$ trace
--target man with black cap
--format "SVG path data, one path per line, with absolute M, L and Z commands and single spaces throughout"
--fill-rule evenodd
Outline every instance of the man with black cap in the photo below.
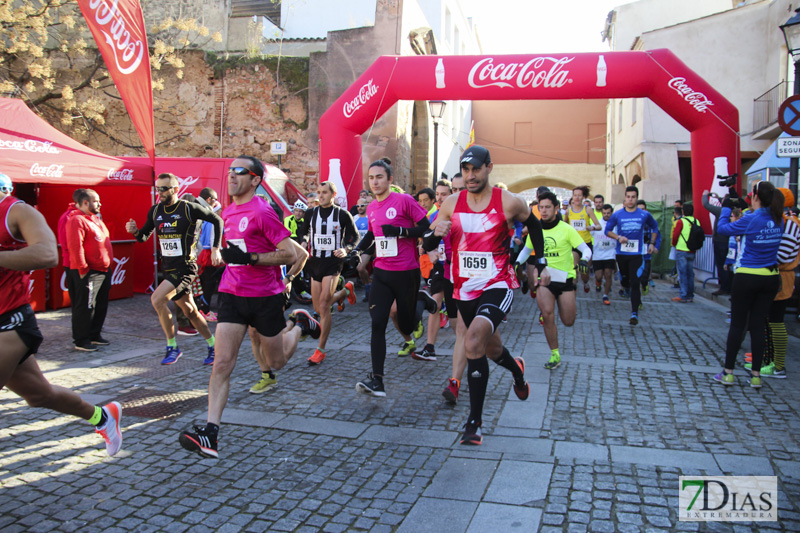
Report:
M 527 225 L 539 262 L 537 266 L 544 284 L 550 283 L 543 252 L 544 245 L 541 225 L 524 201 L 505 190 L 489 186 L 489 175 L 493 167 L 488 149 L 474 144 L 466 150 L 461 158 L 461 167 L 466 189 L 466 194 L 451 195 L 444 201 L 430 231 L 423 240 L 425 249 L 429 251 L 435 249 L 444 235 L 451 234 L 452 252 L 452 278 L 458 309 L 458 320 L 466 327 L 465 350 L 467 356 L 470 403 L 470 414 L 461 440 L 462 444 L 478 445 L 482 443 L 481 427 L 483 406 L 488 382 L 489 369 L 487 356 L 511 372 L 514 378 L 513 389 L 518 398 L 525 401 L 529 394 L 529 386 L 524 377 L 525 362 L 521 357 L 513 358 L 503 344 L 497 328 L 510 310 L 513 299 L 513 290 L 519 286 L 510 261 L 509 242 L 514 219 Z M 535 287 L 539 281 L 538 277 L 532 281 Z

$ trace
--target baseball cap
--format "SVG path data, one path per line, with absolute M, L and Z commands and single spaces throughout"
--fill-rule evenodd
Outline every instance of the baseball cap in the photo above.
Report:
M 486 164 L 487 165 L 491 163 L 489 151 L 485 148 L 479 145 L 473 145 L 464 152 L 461 158 L 461 165 L 467 164 L 472 164 L 476 169 Z
M 307 210 L 307 205 L 300 200 L 297 200 L 293 206 L 293 209 L 306 210 Z
M 0 192 L 10 194 L 13 190 L 13 185 L 10 178 L 6 175 L 4 173 L 0 173 Z

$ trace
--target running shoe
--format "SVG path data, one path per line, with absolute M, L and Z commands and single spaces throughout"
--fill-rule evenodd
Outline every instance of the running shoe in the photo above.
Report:
M 190 336 L 194 336 L 199 334 L 199 333 L 195 328 L 191 327 L 179 327 L 177 332 L 179 335 Z
M 307 361 L 309 366 L 313 366 L 321 364 L 325 358 L 325 353 L 317 348 L 311 357 L 309 357 Z
M 423 349 L 420 353 L 412 352 L 410 357 L 415 360 L 426 361 L 436 361 L 437 359 L 434 351 L 428 351 L 427 349 Z
M 347 298 L 347 296 L 342 296 L 336 303 L 336 307 L 338 312 L 343 312 L 345 309 L 345 301 Z M 330 310 L 333 311 L 333 309 Z
M 356 386 L 356 391 L 363 394 L 366 394 L 377 397 L 385 397 L 386 395 L 384 385 L 382 379 L 375 377 L 372 373 L 368 373 L 366 379 L 357 383 Z
M 438 305 L 436 301 L 426 290 L 420 289 L 418 292 L 417 300 L 422 300 L 425 304 L 425 310 L 427 310 L 429 314 L 434 314 L 438 309 Z
M 632 325 L 636 325 L 639 323 L 638 314 L 636 313 L 632 313 L 630 318 L 629 323 Z
M 548 362 L 544 364 L 544 368 L 548 369 L 549 370 L 553 370 L 560 366 L 561 361 L 560 359 L 560 355 L 551 355 L 551 356 Z
M 440 329 L 445 329 L 449 327 L 449 320 L 448 315 L 444 313 L 440 313 Z
M 610 300 L 608 296 L 603 296 L 602 300 L 604 305 L 610 305 Z
M 405 357 L 413 354 L 416 348 L 415 341 L 413 340 L 404 342 L 402 347 L 397 354 L 402 357 Z
M 422 337 L 424 329 L 423 323 L 421 320 L 413 332 L 413 335 L 414 339 L 419 339 Z
M 179 438 L 179 442 L 184 449 L 196 452 L 203 457 L 212 458 L 218 458 L 218 442 L 217 438 L 211 435 L 204 427 L 198 426 L 193 426 L 193 432 L 186 430 L 182 432 Z
M 96 338 L 91 340 L 91 344 L 99 346 L 105 346 L 110 345 L 110 341 L 107 340 L 101 336 L 99 336 Z
M 174 364 L 182 355 L 182 351 L 177 347 L 166 346 L 166 354 L 164 358 L 161 363 L 163 365 L 167 365 Z
M 752 363 L 752 353 L 750 352 L 746 353 L 745 354 L 745 361 L 749 363 Z
M 98 350 L 98 348 L 90 342 L 84 342 L 82 343 L 77 343 L 74 345 L 74 349 L 80 351 L 93 352 Z
M 590 291 L 590 287 L 589 289 L 588 283 L 584 283 L 584 291 L 585 293 L 589 293 Z
M 312 298 L 311 294 L 306 291 L 302 291 L 297 295 L 302 299 L 311 302 Z
M 266 392 L 269 388 L 277 383 L 277 377 L 270 377 L 270 373 L 262 373 L 261 379 L 253 386 L 249 389 L 249 393 L 258 394 Z
M 750 370 L 752 370 L 752 362 L 749 362 L 744 364 L 745 369 Z
M 119 402 L 114 401 L 102 407 L 107 416 L 107 422 L 101 427 L 97 427 L 95 431 L 102 436 L 106 444 L 106 449 L 109 456 L 114 456 L 120 449 L 122 445 L 123 439 L 120 426 L 122 415 L 122 408 Z
M 754 388 L 758 389 L 762 387 L 762 381 L 760 377 L 761 376 L 751 376 L 750 385 L 753 389 Z
M 464 427 L 464 432 L 459 443 L 469 445 L 481 445 L 482 441 L 481 424 L 474 421 L 468 421 Z
M 203 360 L 203 365 L 213 365 L 215 357 L 215 347 L 209 345 L 208 349 L 208 353 L 207 357 Z
M 349 291 L 347 298 L 349 305 L 355 305 L 357 302 L 357 298 L 355 292 L 355 288 L 352 282 L 347 282 L 343 287 Z
M 684 299 L 679 296 L 677 296 L 672 298 L 671 297 L 671 301 L 681 303 L 688 303 L 692 301 L 691 299 Z
M 515 360 L 519 366 L 522 373 L 522 377 L 521 380 L 514 379 L 513 389 L 516 395 L 519 399 L 523 401 L 527 399 L 529 395 L 530 389 L 528 382 L 524 379 L 525 363 L 524 359 L 521 357 L 517 357 Z
M 457 403 L 460 385 L 460 381 L 454 378 L 449 378 L 447 386 L 442 393 L 447 402 L 454 405 Z
M 601 292 L 601 283 L 596 282 L 595 289 L 597 293 Z
M 649 284 L 645 284 L 642 289 L 642 294 L 646 296 L 647 295 L 649 294 L 649 290 L 650 288 Z
M 786 379 L 787 375 L 785 369 L 774 369 L 773 373 L 771 375 L 767 375 L 763 373 L 763 368 L 762 371 L 762 375 L 766 375 L 766 377 L 769 377 L 779 379 Z
M 775 367 L 774 362 L 772 362 L 767 365 L 762 367 L 760 371 L 761 376 L 764 376 L 773 377 L 775 371 Z
M 733 374 L 728 374 L 723 371 L 713 376 L 714 380 L 721 383 L 726 386 L 734 385 L 735 381 Z
M 310 335 L 312 339 L 318 339 L 321 334 L 321 326 L 308 312 L 302 309 L 297 309 L 288 317 L 300 327 L 302 332 L 301 339 L 303 339 Z
M 212 311 L 207 312 L 209 313 L 202 313 L 207 322 L 217 322 L 218 318 L 217 314 Z

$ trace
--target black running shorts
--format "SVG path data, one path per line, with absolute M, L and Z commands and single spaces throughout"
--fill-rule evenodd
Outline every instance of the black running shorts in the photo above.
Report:
M 473 300 L 456 300 L 458 311 L 467 327 L 470 326 L 474 318 L 481 317 L 490 321 L 494 332 L 501 323 L 504 317 L 510 312 L 513 301 L 513 291 L 510 289 L 490 289 L 482 293 L 481 296 Z
M 606 260 L 593 260 L 594 271 L 610 269 L 612 272 L 616 271 L 616 267 L 617 267 L 615 259 L 610 259 Z
M 306 267 L 311 279 L 318 282 L 322 282 L 323 278 L 329 276 L 340 276 L 343 267 L 341 259 L 334 257 L 319 258 L 312 256 L 307 259 L 308 261 Z
M 237 296 L 229 293 L 219 292 L 219 301 L 218 323 L 231 323 L 242 324 L 254 327 L 263 337 L 273 337 L 279 334 L 286 326 L 284 315 L 285 296 L 281 293 L 266 297 L 249 297 Z
M 191 294 L 191 286 L 197 274 L 198 268 L 196 262 L 190 262 L 181 267 L 164 271 L 164 279 L 174 286 L 176 290 L 175 296 L 173 296 L 172 301 L 178 300 L 187 294 Z
M 34 312 L 29 304 L 25 304 L 0 315 L 0 332 L 11 331 L 16 332 L 27 348 L 26 352 L 19 361 L 19 365 L 23 362 L 30 356 L 36 354 L 43 340 L 43 336 L 38 327 Z
M 546 286 L 539 287 L 547 290 L 552 293 L 555 298 L 558 298 L 561 294 L 575 290 L 575 286 L 574 284 L 575 278 L 568 278 L 566 282 L 552 282 Z

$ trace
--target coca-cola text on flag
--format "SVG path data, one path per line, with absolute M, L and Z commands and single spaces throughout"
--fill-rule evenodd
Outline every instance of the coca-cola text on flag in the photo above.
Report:
M 78 4 L 90 29 L 134 125 L 153 165 L 155 158 L 153 103 L 149 53 L 143 15 L 139 0 L 78 0 Z

